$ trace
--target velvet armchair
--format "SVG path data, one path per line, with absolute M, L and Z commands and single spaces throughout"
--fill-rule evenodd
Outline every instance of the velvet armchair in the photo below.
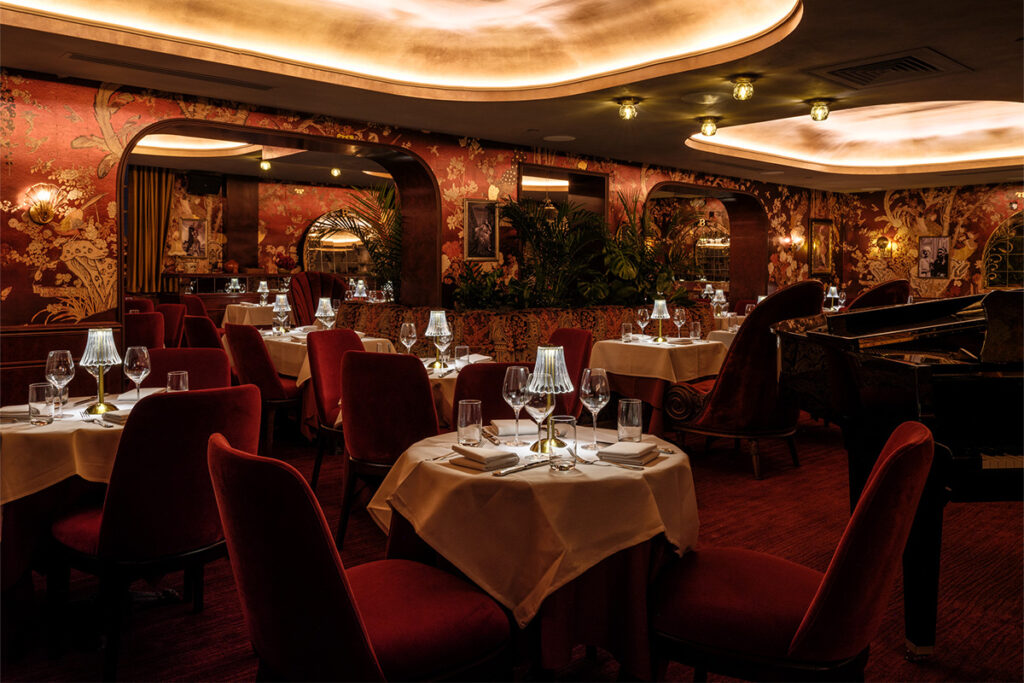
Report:
M 164 317 L 161 313 L 153 312 L 145 312 L 143 313 L 126 313 L 124 317 L 125 339 L 125 347 L 138 346 L 143 346 L 149 349 L 165 348 Z
M 344 445 L 341 426 L 336 424 L 340 412 L 342 359 L 347 351 L 363 351 L 364 347 L 360 338 L 354 331 L 347 329 L 332 329 L 312 332 L 307 336 L 308 356 L 318 419 L 318 429 L 317 433 L 318 449 L 311 480 L 311 487 L 315 493 L 324 454 L 328 448 L 334 450 L 339 445 Z
M 325 297 L 331 299 L 343 300 L 346 288 L 345 282 L 340 276 L 329 273 L 310 271 L 303 271 L 293 275 L 288 293 L 288 297 L 296 324 L 304 326 L 312 324 L 315 319 L 315 313 L 320 298 Z

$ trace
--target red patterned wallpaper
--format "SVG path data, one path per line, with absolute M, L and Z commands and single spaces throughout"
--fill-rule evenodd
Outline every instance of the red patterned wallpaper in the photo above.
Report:
M 264 268 L 279 254 L 288 254 L 299 262 L 297 251 L 299 241 L 306 229 L 313 220 L 326 213 L 349 205 L 353 191 L 347 188 L 273 183 L 260 183 L 258 188 L 259 208 L 259 265 Z

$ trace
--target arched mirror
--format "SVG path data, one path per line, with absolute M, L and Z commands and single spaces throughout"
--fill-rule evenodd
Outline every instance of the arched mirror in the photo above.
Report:
M 990 237 L 985 247 L 983 259 L 984 284 L 986 288 L 1010 288 L 1024 286 L 1024 214 L 1017 213 L 1003 221 Z

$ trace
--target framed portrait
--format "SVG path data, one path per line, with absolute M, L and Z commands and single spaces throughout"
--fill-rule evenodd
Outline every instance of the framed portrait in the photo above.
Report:
M 832 242 L 833 224 L 831 220 L 812 219 L 810 225 L 810 239 L 808 247 L 809 270 L 811 275 L 829 275 L 833 272 L 832 253 L 833 246 Z
M 468 261 L 497 261 L 499 253 L 499 210 L 497 201 L 478 199 L 466 199 L 464 206 L 464 258 Z
M 950 238 L 946 236 L 923 236 L 919 238 L 918 263 L 918 278 L 949 278 L 949 256 Z
M 182 250 L 186 258 L 206 258 L 208 243 L 207 220 L 199 218 L 181 218 L 180 222 L 179 237 Z

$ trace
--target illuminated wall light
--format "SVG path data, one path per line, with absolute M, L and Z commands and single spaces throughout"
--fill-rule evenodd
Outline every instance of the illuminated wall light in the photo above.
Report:
M 730 79 L 733 84 L 733 98 L 739 101 L 746 101 L 752 98 L 754 94 L 754 88 L 753 83 L 756 77 L 748 74 L 734 76 Z
M 334 167 L 336 168 L 331 168 L 330 171 L 331 176 L 335 177 L 339 177 L 341 174 L 341 170 L 342 169 Z
M 618 114 L 620 118 L 627 121 L 635 119 L 638 115 L 638 106 L 641 101 L 641 98 L 631 97 L 615 98 L 615 102 L 619 104 Z
M 268 171 L 271 169 L 271 165 L 270 161 L 266 160 L 261 160 L 259 164 L 260 169 L 264 171 Z
M 701 134 L 705 136 L 713 136 L 716 134 L 720 117 L 703 117 L 699 119 L 701 125 L 700 128 Z
M 824 121 L 828 118 L 830 111 L 830 103 L 834 101 L 830 99 L 821 99 L 811 101 L 810 115 L 813 120 L 819 122 Z
M 63 200 L 64 194 L 57 186 L 45 183 L 41 183 L 33 186 L 27 190 L 25 195 L 28 208 L 28 215 L 31 221 L 40 225 L 48 223 L 56 217 L 56 211 Z

